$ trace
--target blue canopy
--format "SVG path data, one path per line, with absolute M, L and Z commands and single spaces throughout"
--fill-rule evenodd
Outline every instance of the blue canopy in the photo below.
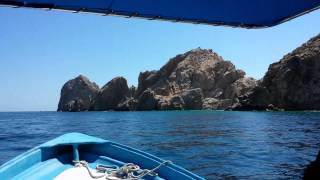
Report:
M 117 15 L 129 17 L 137 17 L 151 19 L 196 23 L 214 25 L 224 25 L 237 27 L 256 28 L 273 26 L 314 10 L 320 8 L 320 0 L 0 0 L 0 4 L 5 5 L 10 5 L 18 7 L 25 7 L 51 9 L 56 9 L 67 10 L 77 12 L 90 12 L 105 15 Z

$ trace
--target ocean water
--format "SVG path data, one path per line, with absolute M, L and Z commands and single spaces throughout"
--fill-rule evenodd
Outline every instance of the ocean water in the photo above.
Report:
M 234 112 L 212 111 L 181 111 L 159 112 L 153 111 L 149 112 L 92 112 L 70 113 L 46 112 L 26 112 L 0 113 L 0 164 L 39 144 L 68 132 L 80 132 L 99 137 L 112 140 L 153 154 L 164 159 L 169 160 L 208 179 L 300 179 L 306 165 L 315 158 L 320 148 L 320 113 L 316 112 Z

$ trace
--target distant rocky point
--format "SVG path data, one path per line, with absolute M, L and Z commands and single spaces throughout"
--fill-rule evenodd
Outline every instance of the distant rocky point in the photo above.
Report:
M 169 60 L 160 70 L 148 71 L 140 73 L 137 88 L 133 87 L 128 87 L 126 79 L 122 77 L 117 77 L 108 82 L 108 83 L 100 89 L 95 83 L 90 81 L 85 76 L 81 75 L 67 82 L 63 87 L 61 91 L 61 97 L 59 102 L 58 111 L 103 111 L 114 110 L 118 111 L 167 110 L 189 110 L 212 109 L 225 109 L 233 105 L 238 102 L 238 97 L 245 94 L 256 86 L 256 79 L 245 77 L 245 72 L 237 69 L 230 61 L 226 61 L 211 50 L 207 50 L 198 48 L 177 56 Z
M 240 97 L 239 98 L 240 102 L 232 108 L 236 110 L 320 110 L 320 34 L 311 39 L 300 47 L 299 47 L 292 52 L 286 55 L 278 62 L 271 64 L 266 74 L 257 86 Z
M 265 76 L 259 81 L 245 76 L 245 72 L 238 69 L 229 61 L 224 60 L 221 56 L 211 50 L 202 49 L 198 48 L 179 55 L 171 59 L 159 70 L 141 72 L 138 81 L 138 87 L 128 87 L 126 79 L 122 77 L 116 77 L 100 88 L 93 82 L 81 75 L 76 78 L 69 81 L 64 85 L 61 91 L 61 97 L 59 102 L 58 111 L 106 111 L 110 110 L 123 111 L 162 110 L 199 110 L 203 109 L 224 110 L 320 110 L 320 34 L 292 52 L 285 56 L 278 62 L 271 64 Z

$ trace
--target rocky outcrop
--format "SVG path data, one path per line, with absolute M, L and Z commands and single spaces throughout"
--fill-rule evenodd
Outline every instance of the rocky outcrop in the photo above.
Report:
M 137 100 L 131 97 L 127 98 L 123 101 L 119 103 L 115 109 L 115 110 L 120 111 L 132 111 L 136 110 L 137 104 Z
M 138 98 L 137 104 L 136 106 L 136 110 L 140 111 L 143 110 L 156 110 L 157 108 L 158 99 L 155 97 L 155 93 L 150 89 L 146 89 Z
M 138 81 L 138 85 L 137 89 L 134 87 L 128 88 L 127 81 L 122 77 L 118 77 L 113 79 L 100 89 L 96 85 L 94 93 L 87 95 L 85 93 L 81 99 L 77 98 L 77 93 L 64 91 L 69 94 L 69 98 L 65 99 L 65 95 L 60 97 L 62 102 L 68 101 L 66 107 L 69 107 L 68 103 L 78 110 L 92 110 L 96 111 L 115 110 L 123 111 L 134 110 L 184 110 L 213 109 L 225 109 L 238 102 L 238 97 L 246 93 L 256 86 L 256 82 L 254 79 L 245 77 L 245 72 L 237 69 L 230 61 L 226 61 L 211 50 L 202 49 L 198 48 L 176 56 L 168 61 L 160 70 L 148 71 L 140 73 Z M 72 108 L 58 108 L 62 111 L 68 111 L 73 110 Z M 77 104 L 83 104 L 84 108 L 81 106 Z
M 129 92 L 129 88 L 127 84 L 127 80 L 125 78 L 121 77 L 116 77 L 110 81 L 105 85 L 102 88 L 97 95 L 95 99 L 95 102 L 92 108 L 92 110 L 96 111 L 115 110 L 116 110 L 118 105 L 121 101 L 121 100 L 125 99 Z
M 222 57 L 212 51 L 198 48 L 177 56 L 169 60 L 169 62 L 157 71 L 147 71 L 140 74 L 138 88 L 135 96 L 139 97 L 147 91 L 152 91 L 153 99 L 157 99 L 152 103 L 157 103 L 156 107 L 161 110 L 184 109 L 203 109 L 204 99 L 208 98 L 212 98 L 218 102 L 214 104 L 205 102 L 205 109 L 215 109 L 218 107 L 223 110 L 238 101 L 237 97 L 252 89 L 256 85 L 256 81 L 254 79 L 245 77 L 245 73 L 241 70 L 237 70 L 233 64 L 229 61 L 225 61 Z M 138 100 L 139 108 L 145 103 L 139 100 Z
M 267 108 L 274 105 L 271 104 L 271 96 L 267 88 L 259 84 L 258 86 L 257 86 L 247 93 L 239 97 L 239 103 L 235 104 L 233 108 L 233 110 L 247 111 L 254 110 L 259 110 L 261 111 L 269 109 Z
M 127 102 L 127 104 L 124 103 L 133 96 L 135 89 L 134 87 L 128 88 L 126 79 L 122 77 L 117 77 L 113 79 L 100 89 L 95 83 L 90 81 L 85 76 L 81 75 L 67 82 L 63 87 L 61 91 L 61 95 L 58 107 L 58 111 L 68 111 L 72 112 L 83 111 L 96 111 L 119 110 L 131 110 L 132 103 Z M 128 107 L 123 107 L 126 105 Z
M 92 83 L 89 79 L 82 75 L 80 75 L 74 79 L 70 80 L 62 86 L 61 95 L 58 107 L 58 111 L 69 111 L 73 112 L 82 111 L 88 111 L 93 103 L 95 98 L 99 91 L 99 87 L 93 82 Z
M 182 92 L 181 96 L 183 100 L 184 109 L 189 110 L 197 110 L 202 109 L 203 99 L 203 95 L 202 90 L 201 88 L 197 88 L 195 89 L 187 90 Z
M 320 34 L 285 56 L 278 62 L 271 64 L 266 74 L 261 80 L 257 81 L 252 78 L 245 77 L 245 72 L 237 69 L 230 61 L 226 61 L 211 50 L 202 49 L 198 48 L 176 56 L 168 61 L 163 67 L 158 70 L 142 72 L 139 76 L 137 89 L 134 87 L 128 88 L 127 82 L 124 78 L 120 77 L 115 78 L 99 89 L 97 85 L 91 82 L 83 76 L 80 76 L 67 82 L 63 87 L 61 91 L 61 96 L 58 107 L 58 111 L 117 110 L 125 111 L 130 110 L 172 110 L 195 109 L 222 109 L 245 110 L 320 110 Z
M 320 35 L 319 35 L 309 40 L 309 41 L 285 56 L 278 62 L 271 64 L 267 72 L 258 87 L 247 93 L 241 98 L 240 103 L 233 109 L 240 110 L 265 110 L 269 109 L 298 110 L 320 110 Z
M 134 97 L 135 91 L 136 93 L 136 88 L 133 86 L 131 86 L 127 92 L 128 93 L 124 96 L 115 109 L 115 110 L 120 111 L 131 111 L 135 110 L 137 105 L 137 101 Z

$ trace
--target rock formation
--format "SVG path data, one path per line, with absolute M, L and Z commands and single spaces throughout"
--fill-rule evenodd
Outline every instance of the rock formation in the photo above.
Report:
M 92 110 L 96 111 L 115 110 L 119 103 L 125 98 L 129 91 L 129 90 L 126 79 L 122 77 L 116 77 L 110 81 L 105 85 L 104 85 L 95 98 Z
M 88 111 L 93 102 L 94 98 L 95 98 L 99 91 L 99 87 L 94 83 L 89 80 L 89 79 L 82 75 L 80 75 L 74 79 L 70 80 L 62 86 L 61 95 L 58 107 L 58 111 L 70 111 L 74 112 L 81 111 Z
M 148 71 L 140 73 L 138 81 L 138 87 L 128 87 L 126 79 L 119 77 L 113 79 L 100 89 L 96 84 L 91 82 L 85 76 L 80 76 L 67 82 L 62 88 L 60 101 L 58 107 L 58 111 L 81 111 L 94 110 L 98 111 L 111 110 L 118 110 L 122 111 L 135 110 L 159 110 L 222 109 L 245 110 L 320 110 L 320 34 L 292 52 L 285 56 L 278 62 L 271 64 L 263 79 L 257 81 L 252 78 L 245 77 L 245 73 L 241 70 L 236 69 L 234 65 L 229 61 L 225 61 L 222 57 L 212 51 L 198 48 L 176 56 L 168 61 L 160 70 Z
M 309 40 L 309 41 L 285 56 L 278 62 L 271 64 L 266 74 L 257 87 L 248 92 L 240 98 L 240 103 L 233 109 L 240 110 L 264 110 L 268 109 L 301 110 L 320 110 L 320 35 L 319 35 Z
M 94 94 L 90 94 L 90 101 L 84 101 L 88 103 L 83 110 L 93 110 L 97 111 L 114 110 L 119 110 L 123 111 L 132 110 L 176 110 L 221 109 L 225 109 L 238 102 L 238 96 L 243 95 L 256 86 L 256 81 L 252 78 L 245 77 L 245 73 L 241 70 L 236 69 L 234 65 L 229 61 L 225 61 L 222 57 L 212 51 L 198 48 L 177 56 L 171 59 L 159 70 L 142 72 L 139 76 L 137 90 L 134 87 L 128 88 L 126 79 L 119 77 L 113 79 L 100 89 L 96 86 Z M 69 94 L 68 102 L 77 100 L 78 94 L 73 91 L 63 88 L 63 94 Z M 59 104 L 59 110 L 64 111 L 70 111 L 70 108 L 61 107 L 61 109 Z M 61 96 L 61 102 L 66 102 L 65 96 Z M 83 89 L 80 85 L 79 89 Z
M 177 56 L 169 60 L 169 62 L 157 71 L 147 71 L 139 74 L 139 82 L 136 94 L 139 110 L 142 107 L 149 107 L 144 110 L 147 110 L 151 108 L 150 100 L 152 99 L 152 109 L 168 110 L 177 109 L 202 109 L 204 101 L 207 102 L 209 98 L 214 99 L 215 103 L 205 103 L 205 109 L 225 109 L 237 101 L 237 97 L 245 93 L 256 85 L 256 81 L 254 79 L 245 77 L 245 73 L 241 70 L 237 70 L 233 64 L 229 61 L 225 61 L 222 57 L 210 50 L 206 50 L 198 48 Z M 148 101 L 142 97 L 146 96 L 145 93 L 148 93 Z
M 156 110 L 157 108 L 158 99 L 155 96 L 155 92 L 150 89 L 146 89 L 148 90 L 143 91 L 141 95 L 138 98 L 136 109 L 137 110 Z

